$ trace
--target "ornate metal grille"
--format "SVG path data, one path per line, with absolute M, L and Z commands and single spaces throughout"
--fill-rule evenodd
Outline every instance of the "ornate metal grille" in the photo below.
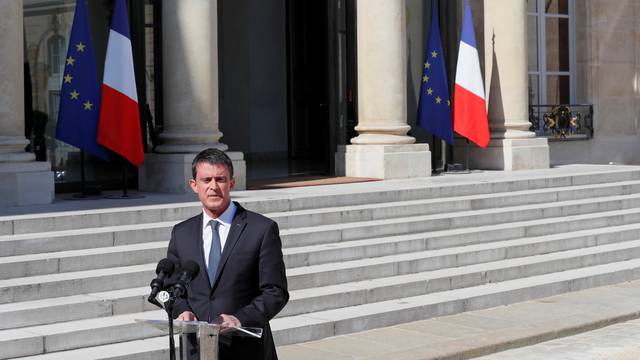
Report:
M 588 139 L 594 137 L 593 120 L 593 104 L 574 104 L 566 105 L 529 105 L 529 120 L 532 124 L 530 129 L 538 135 L 560 140 Z

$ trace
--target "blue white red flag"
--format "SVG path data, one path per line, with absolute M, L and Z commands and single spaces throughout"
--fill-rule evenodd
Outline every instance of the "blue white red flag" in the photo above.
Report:
M 142 141 L 138 103 L 131 43 L 125 0 L 116 0 L 110 31 L 107 49 L 102 88 L 102 104 L 100 112 L 100 120 L 98 132 L 98 142 L 104 146 L 121 155 L 136 166 L 140 166 L 144 160 L 144 153 Z
M 456 132 L 483 148 L 488 145 L 490 137 L 486 107 L 484 87 L 481 72 L 471 11 L 468 0 L 465 0 L 464 14 L 457 65 L 454 91 L 453 122 L 453 127 Z

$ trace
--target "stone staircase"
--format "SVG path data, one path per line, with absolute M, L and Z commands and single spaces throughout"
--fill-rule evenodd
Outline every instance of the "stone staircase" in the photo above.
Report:
M 241 196 L 243 206 L 267 215 L 280 224 L 291 297 L 288 306 L 271 323 L 277 344 L 282 345 L 515 302 L 640 278 L 640 168 L 630 167 L 604 171 L 472 181 L 432 182 L 409 186 L 359 186 L 355 192 L 298 193 L 280 196 Z M 171 226 L 200 211 L 197 203 L 190 203 L 0 217 L 0 358 L 59 359 L 155 359 L 168 354 L 166 336 L 139 323 L 134 319 L 163 319 L 166 315 L 145 301 L 157 261 L 165 256 Z

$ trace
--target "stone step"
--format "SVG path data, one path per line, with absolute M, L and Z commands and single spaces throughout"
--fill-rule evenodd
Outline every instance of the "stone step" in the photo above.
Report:
M 510 258 L 505 254 L 510 250 L 502 249 L 535 245 L 522 242 L 511 246 L 505 242 L 496 246 L 470 246 L 466 248 L 427 252 L 397 261 L 398 269 L 394 275 L 365 276 L 355 281 L 300 289 L 290 291 L 290 301 L 278 317 L 283 317 L 370 303 L 451 290 L 516 279 L 598 265 L 640 258 L 640 240 L 602 245 L 531 256 Z M 377 273 L 376 269 L 363 269 L 363 273 Z M 518 243 L 516 240 L 508 243 Z
M 605 196 L 600 198 L 565 201 L 548 204 L 522 205 L 492 209 L 473 210 L 398 218 L 334 224 L 284 230 L 280 232 L 285 248 L 368 238 L 463 227 L 476 226 L 580 214 L 617 209 L 626 209 L 640 206 L 640 194 Z M 13 235 L 0 235 L 0 253 L 6 256 L 11 256 L 82 249 L 87 248 L 125 245 L 145 242 L 164 241 L 169 240 L 171 229 L 176 221 L 159 223 L 115 226 L 91 229 L 68 230 L 44 233 Z
M 406 322 L 491 307 L 604 285 L 640 278 L 640 259 L 553 273 L 453 290 L 316 312 L 300 315 L 277 318 L 270 322 L 277 345 L 291 344 Z M 135 319 L 164 319 L 165 313 L 159 310 L 111 317 L 107 319 L 92 319 L 13 330 L 0 331 L 0 351 L 10 352 L 10 356 L 16 357 L 45 354 L 34 359 L 74 358 L 100 346 L 117 343 L 125 348 L 131 348 L 128 344 L 143 338 L 151 338 L 148 349 L 156 354 L 160 351 L 156 346 L 161 345 L 158 331 L 136 322 Z M 141 350 L 147 348 L 143 340 L 132 354 L 115 354 L 115 358 L 135 358 L 146 356 Z M 101 353 L 104 359 L 112 359 L 108 355 Z M 0 352 L 0 358 L 8 355 Z
M 148 338 L 143 340 L 137 340 L 77 349 L 31 356 L 21 357 L 24 360 L 68 360 L 72 359 L 93 360 L 105 359 L 114 360 L 148 360 L 169 359 L 169 353 L 168 336 L 164 336 Z M 179 345 L 179 337 L 175 336 L 174 341 L 177 348 Z M 180 358 L 178 353 L 175 358 Z
M 140 287 L 148 284 L 155 276 L 156 263 L 103 269 L 55 274 L 0 280 L 0 304 L 12 303 L 24 301 L 38 300 L 59 297 L 112 290 L 125 289 L 133 287 Z
M 640 194 L 607 196 L 602 198 L 565 201 L 547 204 L 521 205 L 501 208 L 463 211 L 448 213 L 347 223 L 342 223 L 284 230 L 280 232 L 284 248 L 329 243 L 335 243 L 354 240 L 440 230 L 475 227 L 487 225 L 519 222 L 537 219 L 553 219 L 591 213 L 596 213 L 614 210 L 636 208 L 640 206 Z
M 147 285 L 154 276 L 155 262 L 148 264 L 55 274 L 0 280 L 0 304 L 21 301 L 27 301 L 97 292 L 143 286 Z M 474 243 L 544 235 L 636 223 L 640 223 L 640 209 L 628 209 L 548 219 L 542 219 L 516 223 L 441 231 L 434 233 L 432 238 L 429 233 L 415 235 L 424 239 L 422 246 L 433 249 L 448 246 L 460 246 Z M 291 279 L 291 289 L 295 287 L 303 276 Z M 291 269 L 288 271 L 299 271 L 299 269 Z M 390 270 L 394 266 L 386 265 Z
M 369 204 L 338 207 L 332 207 L 273 213 L 265 214 L 270 218 L 278 222 L 280 229 L 286 229 L 324 225 L 349 222 L 354 222 L 435 214 L 523 205 L 527 205 L 585 199 L 593 199 L 597 197 L 634 194 L 640 192 L 640 181 L 625 181 L 623 182 L 564 187 L 560 187 L 499 193 L 471 195 L 440 198 L 397 201 L 378 204 Z
M 168 204 L 84 210 L 29 214 L 25 215 L 5 216 L 0 217 L 0 235 L 12 235 L 36 233 L 46 233 L 46 232 L 128 225 L 134 225 L 148 223 L 158 223 L 172 221 L 177 222 L 187 218 L 201 211 L 201 207 L 198 202 L 190 202 L 186 203 L 172 203 Z
M 640 224 L 626 225 L 586 230 L 535 237 L 492 242 L 423 252 L 425 259 L 440 258 L 451 258 L 455 260 L 436 260 L 451 265 L 451 261 L 455 261 L 454 266 L 468 265 L 556 252 L 621 242 L 640 238 Z M 81 319 L 157 309 L 146 301 L 149 290 L 148 286 L 82 295 L 75 295 L 50 299 L 4 304 L 0 305 L 0 329 L 5 329 L 53 323 L 68 320 Z M 280 316 L 295 314 L 332 303 L 339 297 L 330 295 L 326 302 L 314 300 L 310 303 L 307 297 L 301 295 L 299 300 L 294 294 L 316 293 L 320 294 L 324 291 L 339 291 L 352 289 L 352 285 L 328 285 L 324 289 L 296 290 L 292 291 L 292 299 Z M 406 278 L 408 282 L 415 281 L 411 278 L 424 276 L 409 274 L 374 280 L 386 283 L 397 280 L 398 289 L 412 292 L 411 286 L 407 289 L 406 281 L 399 281 Z M 392 294 L 386 290 L 375 290 L 375 293 Z M 355 295 L 346 294 L 340 296 L 355 299 Z M 365 280 L 362 284 L 369 284 L 372 280 Z
M 28 326 L 49 324 L 62 321 L 114 315 L 156 309 L 145 300 L 149 292 L 148 286 L 82 295 L 77 295 L 39 300 L 5 304 L 0 305 L 0 330 Z M 441 256 L 454 256 L 462 264 L 471 264 L 481 262 L 487 262 L 498 259 L 508 259 L 582 248 L 631 240 L 640 238 L 640 224 L 630 224 L 536 237 L 499 241 L 450 248 L 439 252 Z M 301 310 L 316 309 L 318 304 L 301 303 L 293 294 L 291 300 L 280 316 L 298 314 Z M 410 278 L 414 275 L 400 275 L 389 279 Z M 406 283 L 398 280 L 398 284 L 406 288 Z M 306 290 L 293 290 L 299 294 L 304 294 Z M 340 290 L 346 286 L 338 285 L 336 289 Z M 412 252 L 426 250 L 414 248 Z M 383 256 L 379 252 L 374 256 Z M 360 256 L 365 258 L 370 256 Z
M 92 319 L 70 321 L 54 324 L 30 327 L 19 329 L 0 331 L 0 358 L 27 356 L 74 349 L 92 346 L 110 344 L 143 339 L 145 338 L 161 336 L 163 333 L 159 330 L 145 324 L 135 321 L 135 319 L 166 319 L 166 312 L 161 310 L 136 313 Z
M 352 191 L 328 189 L 280 198 L 264 193 L 261 197 L 247 196 L 247 207 L 270 215 L 282 224 L 285 257 L 290 273 L 292 301 L 272 323 L 278 343 L 285 344 L 401 322 L 508 303 L 586 287 L 629 280 L 640 277 L 640 264 L 636 259 L 619 261 L 640 256 L 637 243 L 640 214 L 638 187 L 639 170 L 610 173 L 512 178 L 496 181 L 445 184 L 446 176 L 388 192 L 376 183 Z M 55 234 L 46 228 L 37 232 L 37 216 L 31 219 L 0 218 L 0 233 L 11 234 L 14 230 L 33 231 L 30 235 L 0 235 L 0 273 L 11 271 L 42 275 L 0 280 L 0 335 L 0 357 L 11 351 L 37 358 L 94 358 L 129 359 L 167 357 L 166 338 L 137 328 L 133 318 L 164 316 L 145 300 L 157 260 L 163 256 L 171 225 L 199 211 L 198 203 L 184 203 L 172 214 L 172 204 L 116 211 L 102 210 L 87 214 L 95 219 L 84 218 L 89 228 L 81 228 L 83 221 L 70 219 L 84 212 L 70 213 L 54 222 L 76 224 Z M 390 264 L 403 272 L 389 277 L 370 276 Z M 310 289 L 300 284 L 306 275 L 320 279 L 319 286 Z M 159 256 L 151 261 L 145 260 L 154 252 Z M 128 223 L 128 217 L 136 219 L 135 225 Z M 481 285 L 488 280 L 501 282 Z M 58 270 L 71 272 L 49 274 Z
M 42 253 L 116 246 L 159 241 L 169 241 L 171 229 L 178 221 L 170 221 L 168 222 L 139 224 L 101 227 L 97 228 L 80 228 L 82 229 L 31 233 L 15 235 L 0 235 L 0 253 L 4 256 L 15 256 Z
M 493 281 L 487 272 L 507 270 L 516 272 L 513 276 L 528 276 L 536 274 L 521 274 L 517 271 L 524 265 L 533 265 L 535 271 L 552 271 L 556 267 L 562 271 L 562 267 L 572 268 L 582 266 L 587 266 L 592 257 L 599 258 L 597 252 L 612 248 L 620 260 L 626 260 L 636 257 L 635 243 L 632 241 L 619 244 L 611 244 L 547 254 L 512 258 L 506 258 L 506 251 L 501 248 L 493 248 L 489 246 L 474 246 L 450 249 L 434 250 L 333 263 L 291 269 L 287 269 L 288 286 L 290 290 L 314 289 L 321 287 L 394 276 L 412 274 L 429 271 L 439 271 L 455 273 L 459 271 L 465 271 L 466 266 L 483 270 L 475 273 L 468 278 Z M 454 283 L 463 283 L 466 278 L 455 281 L 446 276 L 445 284 L 454 287 Z M 577 260 L 572 258 L 580 259 L 583 255 L 588 256 L 586 260 Z M 628 253 L 620 252 L 618 247 L 624 249 Z M 540 267 L 538 262 L 544 262 L 544 266 Z M 565 255 L 573 259 L 569 262 Z M 500 281 L 496 275 L 496 281 Z M 632 245 L 630 249 L 625 248 Z
M 613 237 L 618 241 L 639 238 L 636 209 L 629 210 L 574 216 L 569 220 L 563 218 L 534 220 L 521 222 L 456 229 L 435 231 L 412 234 L 340 242 L 283 249 L 285 264 L 290 268 L 316 265 L 333 262 L 377 257 L 402 253 L 422 251 L 516 239 L 541 235 L 550 236 L 548 241 L 561 246 L 570 246 L 571 242 L 564 244 L 555 242 L 554 239 L 572 239 L 572 241 L 581 241 L 584 237 L 589 245 L 609 237 Z M 572 229 L 571 233 L 561 233 L 563 227 Z M 610 222 L 620 226 L 607 226 Z
M 418 320 L 509 304 L 594 287 L 634 280 L 640 278 L 640 259 L 624 261 L 523 278 L 453 290 L 366 304 L 279 318 L 270 321 L 277 345 L 283 345 L 303 342 L 370 329 Z
M 148 286 L 134 288 L 60 297 L 47 299 L 0 304 L 0 330 L 50 324 L 67 321 L 102 317 L 153 310 L 157 310 L 156 306 L 146 302 L 150 291 Z
M 267 213 L 311 209 L 404 201 L 409 201 L 419 199 L 430 199 L 529 190 L 559 187 L 578 186 L 640 180 L 640 171 L 631 167 L 626 169 L 618 168 L 612 168 L 605 171 L 585 171 L 580 173 L 576 172 L 562 174 L 549 172 L 542 173 L 538 171 L 534 174 L 525 172 L 513 173 L 501 179 L 497 179 L 488 172 L 482 176 L 470 178 L 466 181 L 458 179 L 451 181 L 452 177 L 448 176 L 420 179 L 410 185 L 405 186 L 400 190 L 392 189 L 384 183 L 347 184 L 336 187 L 314 187 L 319 190 L 315 196 L 302 196 L 296 195 L 292 192 L 287 192 L 290 201 L 289 206 L 283 206 L 283 210 L 263 210 L 262 213 Z M 393 179 L 385 183 L 394 183 Z M 264 194 L 270 194 L 265 190 Z M 270 197 L 266 195 L 265 199 Z
M 50 274 L 116 267 L 145 264 L 151 263 L 160 259 L 166 257 L 168 241 L 158 241 L 138 244 L 96 248 L 47 253 L 40 253 L 27 255 L 0 257 L 0 280 L 21 277 L 27 277 Z
M 633 192 L 640 188 L 640 182 L 625 182 L 624 185 L 602 190 L 604 185 L 594 185 L 574 191 L 590 198 L 575 200 L 565 200 L 564 192 L 544 193 L 546 189 L 512 195 L 506 194 L 492 194 L 488 200 L 475 196 L 447 199 L 437 199 L 438 205 L 431 200 L 372 205 L 314 210 L 314 216 L 308 210 L 301 214 L 271 216 L 277 221 L 291 222 L 295 219 L 307 218 L 316 220 L 296 220 L 300 224 L 304 223 L 338 221 L 334 224 L 281 230 L 284 247 L 305 246 L 326 239 L 349 239 L 411 232 L 415 227 L 419 231 L 435 230 L 448 228 L 447 222 L 441 220 L 451 218 L 452 226 L 466 225 L 469 221 L 476 226 L 494 223 L 496 215 L 503 221 L 510 220 L 503 214 L 508 213 L 512 220 L 524 220 L 538 217 L 545 217 L 633 207 L 640 204 L 640 193 Z M 168 240 L 172 226 L 178 221 L 163 222 L 99 227 L 14 235 L 0 235 L 0 254 L 11 256 L 133 244 Z M 531 205 L 517 205 L 504 207 L 508 204 L 523 204 L 534 198 L 545 201 Z M 606 192 L 617 193 L 622 191 L 623 195 L 602 195 Z M 596 198 L 594 192 L 600 192 L 601 197 Z M 477 220 L 478 216 L 484 217 L 485 221 Z M 391 229 L 385 233 L 381 227 Z M 361 219 L 356 222 L 346 222 L 355 219 Z M 492 210 L 491 206 L 501 207 Z M 421 226 L 415 222 L 423 222 Z M 376 226 L 381 221 L 382 226 Z
M 589 185 L 640 180 L 640 171 L 633 169 L 612 169 L 607 172 L 586 172 L 578 174 L 538 174 L 516 179 L 490 180 L 449 183 L 435 179 L 412 187 L 390 190 L 384 187 L 378 189 L 374 184 L 364 187 L 327 187 L 325 193 L 312 195 L 292 194 L 286 197 L 279 196 L 269 196 L 269 192 L 243 200 L 239 198 L 242 205 L 249 209 L 262 213 L 271 213 L 323 208 L 426 199 L 529 190 Z M 27 215 L 0 216 L 0 235 L 39 233 L 87 228 L 152 223 L 183 220 L 199 212 L 200 208 L 197 202 L 180 203 L 86 210 L 31 214 Z
M 167 241 L 145 243 L 48 253 L 0 257 L 0 279 L 7 279 L 19 277 L 27 277 L 48 274 L 133 265 L 146 264 L 166 256 Z M 405 252 L 426 250 L 428 242 L 434 243 L 432 239 L 444 236 L 453 231 L 446 231 L 428 233 L 430 241 L 426 240 L 424 233 L 373 239 L 357 240 L 334 244 L 328 244 L 284 249 L 285 262 L 288 268 L 313 265 L 340 260 L 350 260 L 362 257 L 373 257 Z M 479 233 L 485 231 L 482 226 L 474 229 L 476 240 L 480 239 Z M 508 235 L 507 225 L 500 227 L 499 233 L 503 236 Z M 514 224 L 509 225 L 513 228 Z

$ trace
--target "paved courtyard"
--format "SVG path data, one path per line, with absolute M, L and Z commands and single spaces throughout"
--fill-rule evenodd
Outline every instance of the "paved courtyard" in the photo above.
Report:
M 640 359 L 640 320 L 632 320 L 585 333 L 553 340 L 530 346 L 497 353 L 476 359 L 481 360 L 505 360 L 509 359 L 530 360 L 546 359 L 569 360 L 633 360 Z
M 640 359 L 640 280 L 626 283 L 590 289 L 503 306 L 403 324 L 309 342 L 279 347 L 278 351 L 280 360 L 306 359 L 361 360 L 387 359 L 420 360 L 468 359 L 497 360 L 515 359 L 522 360 L 569 360 Z

